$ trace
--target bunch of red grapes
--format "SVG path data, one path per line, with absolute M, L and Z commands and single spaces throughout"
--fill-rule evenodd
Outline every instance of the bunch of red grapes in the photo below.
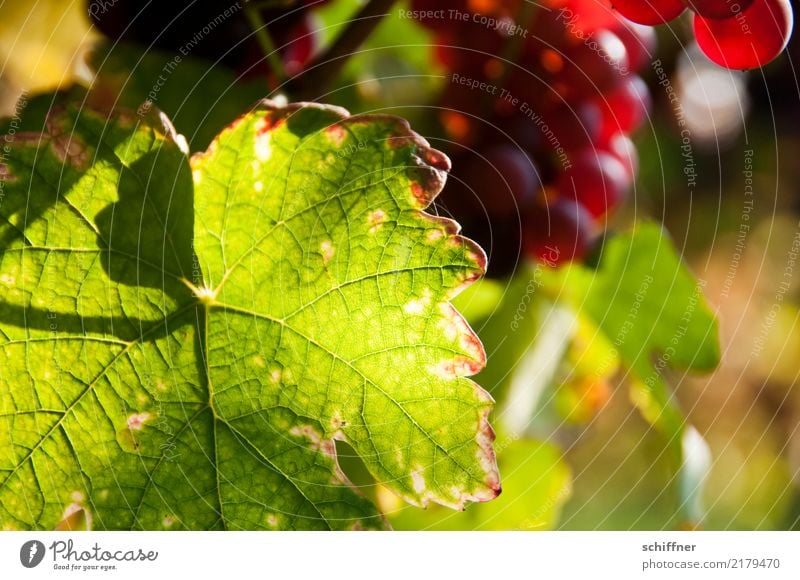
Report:
M 714 62 L 725 67 L 735 69 L 750 69 L 765 65 L 781 53 L 788 42 L 793 23 L 793 16 L 790 0 L 613 0 L 613 6 L 618 12 L 632 21 L 643 24 L 656 25 L 674 20 L 688 8 L 693 13 L 695 38 L 701 50 Z
M 522 257 L 554 265 L 584 258 L 594 245 L 608 217 L 626 197 L 637 175 L 637 150 L 629 137 L 647 120 L 651 99 L 647 86 L 638 74 L 653 60 L 656 38 L 652 25 L 675 18 L 689 6 L 696 12 L 695 23 L 699 45 L 716 61 L 731 67 L 758 66 L 775 57 L 785 46 L 791 26 L 791 10 L 786 0 L 639 0 L 599 0 L 546 0 L 537 4 L 518 0 L 449 0 L 445 2 L 412 1 L 412 17 L 435 32 L 437 57 L 450 74 L 440 105 L 440 121 L 451 143 L 449 150 L 455 168 L 441 199 L 441 207 L 464 225 L 465 231 L 490 251 L 489 275 L 504 276 L 512 272 Z M 744 41 L 731 39 L 741 31 L 730 28 L 729 21 L 745 18 L 756 35 Z M 783 16 L 766 21 L 766 13 Z M 725 58 L 715 58 L 713 47 Z

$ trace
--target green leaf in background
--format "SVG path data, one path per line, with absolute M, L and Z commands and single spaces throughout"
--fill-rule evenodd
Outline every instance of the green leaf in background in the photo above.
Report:
M 611 380 L 622 365 L 631 386 L 631 397 L 646 419 L 663 435 L 669 450 L 669 470 L 676 476 L 677 510 L 688 525 L 698 525 L 705 516 L 701 499 L 710 462 L 707 445 L 697 431 L 689 427 L 675 401 L 666 376 L 667 369 L 712 370 L 719 360 L 717 321 L 702 295 L 702 281 L 697 281 L 683 263 L 671 241 L 659 225 L 640 221 L 631 231 L 617 235 L 607 243 L 597 269 L 577 264 L 555 270 L 543 264 L 519 270 L 502 291 L 493 309 L 480 308 L 474 321 L 489 355 L 489 362 L 478 378 L 499 402 L 494 421 L 507 433 L 544 438 L 562 428 L 571 411 L 586 422 L 598 412 L 591 399 L 596 393 L 601 400 L 609 395 L 584 389 L 565 402 L 565 391 L 577 384 L 596 386 L 597 380 Z M 481 304 L 481 287 L 461 298 L 467 303 Z M 511 489 L 502 453 L 500 459 L 506 490 Z M 488 289 L 497 296 L 497 289 Z
M 682 461 L 682 440 L 685 421 L 663 376 L 665 369 L 672 368 L 710 372 L 718 363 L 720 354 L 717 322 L 702 293 L 702 282 L 695 279 L 676 252 L 670 239 L 659 225 L 641 221 L 630 232 L 614 237 L 607 244 L 597 271 L 578 266 L 570 268 L 557 283 L 565 298 L 583 315 L 592 318 L 601 330 L 612 342 L 623 362 L 632 372 L 632 399 L 645 418 L 667 437 L 679 466 Z
M 385 527 L 377 509 L 354 489 L 338 467 L 334 440 L 344 440 L 356 451 L 376 479 L 416 506 L 433 502 L 457 508 L 494 498 L 500 490 L 488 418 L 492 398 L 469 378 L 485 364 L 482 345 L 448 300 L 482 273 L 485 256 L 475 244 L 457 235 L 456 223 L 423 212 L 444 184 L 449 162 L 394 116 L 350 117 L 345 110 L 321 106 L 278 107 L 267 102 L 223 131 L 204 154 L 187 159 L 185 142 L 162 115 L 101 114 L 70 102 L 58 102 L 41 121 L 42 132 L 15 133 L 2 172 L 0 283 L 0 528 L 52 528 L 81 510 L 100 529 L 332 529 Z
M 506 442 L 501 438 L 498 444 L 498 461 L 503 477 L 504 494 L 492 502 L 470 506 L 465 512 L 455 513 L 434 506 L 425 511 L 409 509 L 384 493 L 383 507 L 395 529 L 416 530 L 552 530 L 557 524 L 561 508 L 571 495 L 571 472 L 562 457 L 562 452 L 554 445 L 530 439 L 510 440 Z
M 502 300 L 504 293 L 504 287 L 501 282 L 488 278 L 482 278 L 475 283 L 468 287 L 453 300 L 454 305 L 469 323 L 473 326 L 493 314 Z
M 243 80 L 225 66 L 178 53 L 174 54 L 152 49 L 147 50 L 123 43 L 97 43 L 93 49 L 89 63 L 95 74 L 92 90 L 93 101 L 101 100 L 111 106 L 135 109 L 139 107 L 155 107 L 167 113 L 178 132 L 186 136 L 192 151 L 204 150 L 218 132 L 241 114 L 243 107 L 253 104 L 265 95 L 268 89 L 265 79 Z

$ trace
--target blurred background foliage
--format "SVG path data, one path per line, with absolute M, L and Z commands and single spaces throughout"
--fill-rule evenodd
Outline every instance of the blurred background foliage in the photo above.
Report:
M 704 487 L 685 491 L 662 435 L 636 410 L 628 389 L 633 378 L 610 352 L 608 340 L 579 306 L 566 315 L 574 328 L 560 346 L 552 322 L 562 316 L 551 294 L 571 291 L 567 277 L 545 281 L 528 306 L 524 298 L 536 273 L 526 269 L 511 279 L 481 281 L 459 297 L 459 306 L 487 344 L 490 365 L 478 380 L 496 393 L 499 411 L 509 404 L 505 393 L 545 336 L 558 364 L 539 381 L 522 434 L 499 419 L 497 446 L 505 491 L 498 500 L 458 513 L 434 507 L 424 511 L 405 505 L 372 482 L 345 445 L 338 448 L 344 470 L 381 506 L 394 526 L 401 529 L 673 529 L 687 527 L 713 529 L 800 529 L 800 302 L 797 255 L 800 241 L 800 95 L 795 64 L 800 56 L 800 43 L 792 41 L 786 54 L 762 70 L 739 74 L 714 67 L 692 48 L 686 22 L 659 27 L 659 56 L 682 100 L 693 139 L 698 185 L 688 192 L 674 112 L 652 69 L 643 71 L 655 101 L 650 118 L 636 136 L 641 167 L 632 198 L 614 218 L 610 228 L 624 229 L 636 219 L 648 218 L 664 224 L 680 254 L 700 281 L 711 312 L 719 319 L 721 363 L 715 371 L 702 376 L 669 369 L 665 371 L 680 406 L 711 452 Z M 18 115 L 17 99 L 76 84 L 92 88 L 89 100 L 135 107 L 143 103 L 171 54 L 143 47 L 109 46 L 92 26 L 83 0 L 38 0 L 0 3 L 0 107 L 5 115 Z M 431 32 L 392 11 L 348 62 L 329 91 L 318 99 L 361 112 L 390 112 L 410 119 L 413 127 L 441 148 L 445 139 L 432 113 L 447 73 L 431 56 Z M 194 56 L 181 62 L 159 90 L 157 105 L 168 112 L 196 150 L 203 148 L 213 135 L 261 96 L 282 92 L 264 78 L 240 79 L 240 72 Z M 315 12 L 319 51 L 333 41 L 363 4 L 353 0 L 333 0 Z M 699 444 L 699 479 L 703 480 L 705 444 Z M 514 333 L 508 331 L 523 302 L 527 305 Z M 752 177 L 753 196 L 744 192 Z

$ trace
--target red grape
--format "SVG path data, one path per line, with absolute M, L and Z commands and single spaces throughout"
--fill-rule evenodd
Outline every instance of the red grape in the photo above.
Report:
M 610 0 L 550 0 L 549 5 L 557 9 L 560 17 L 565 20 L 570 28 L 585 33 L 589 33 L 606 28 L 612 28 L 619 20 L 619 16 L 612 10 Z
M 578 152 L 572 157 L 573 165 L 567 170 L 559 175 L 556 184 L 558 189 L 562 196 L 573 198 L 582 205 L 596 218 L 604 215 L 621 201 L 631 183 L 631 177 L 622 162 L 610 153 L 599 150 L 593 150 L 588 148 Z
M 650 25 L 656 25 L 668 22 L 679 16 L 685 10 L 685 6 L 681 0 L 612 0 L 612 4 L 615 9 L 626 18 L 636 23 Z
M 281 48 L 281 54 L 287 75 L 295 75 L 301 72 L 305 66 L 311 59 L 318 47 L 317 34 L 321 27 L 319 23 L 315 22 L 311 15 L 306 14 L 302 20 L 288 31 L 288 37 L 285 41 L 286 44 Z
M 639 128 L 649 113 L 652 103 L 648 88 L 644 81 L 638 75 L 631 75 L 616 89 L 600 99 L 602 115 L 601 136 L 607 138 L 618 132 L 631 133 Z
M 628 57 L 628 69 L 634 72 L 641 70 L 652 58 L 655 53 L 657 44 L 657 36 L 653 27 L 639 24 L 632 22 L 626 21 L 611 28 L 612 31 L 620 38 L 626 49 Z
M 748 8 L 734 17 L 721 20 L 705 18 L 695 14 L 694 21 L 695 37 L 700 48 L 710 60 L 722 66 L 733 69 L 749 69 L 763 66 L 778 56 L 787 45 L 793 26 L 793 15 L 790 0 L 755 0 Z
M 555 11 L 547 12 L 543 10 L 538 12 L 536 20 L 520 57 L 519 66 L 510 68 L 507 84 L 510 91 L 516 96 L 537 108 L 549 108 L 564 101 L 582 100 L 613 86 L 623 77 L 628 67 L 627 53 L 624 44 L 612 31 L 604 29 L 588 35 L 577 34 L 568 27 Z
M 637 175 L 639 162 L 638 153 L 635 144 L 625 134 L 617 133 L 609 138 L 602 148 L 606 149 L 622 163 L 631 179 L 631 180 Z
M 597 227 L 594 219 L 584 207 L 570 199 L 560 198 L 546 207 L 536 206 L 523 216 L 523 250 L 532 259 L 552 265 L 558 265 L 583 258 L 596 236 Z
M 627 72 L 629 64 L 625 46 L 616 34 L 609 30 L 596 31 L 588 43 L 580 43 L 573 48 L 567 50 L 567 56 L 571 61 L 569 65 L 564 72 L 564 80 L 572 85 L 578 95 L 588 96 L 616 85 Z
M 736 15 L 747 8 L 752 4 L 753 0 L 683 0 L 687 7 L 697 14 L 705 18 L 718 19 L 722 19 L 729 18 Z

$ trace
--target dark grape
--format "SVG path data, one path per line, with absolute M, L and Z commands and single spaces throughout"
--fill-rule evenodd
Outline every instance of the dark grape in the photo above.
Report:
M 622 162 L 610 153 L 600 150 L 584 149 L 572 155 L 572 167 L 561 173 L 557 179 L 556 186 L 562 196 L 572 198 L 582 205 L 595 217 L 603 216 L 623 199 L 631 183 L 631 177 Z
M 478 197 L 483 203 L 488 213 L 498 216 L 518 214 L 520 208 L 529 205 L 535 198 L 541 187 L 538 171 L 531 159 L 525 152 L 509 144 L 492 145 L 477 154 L 477 158 L 463 172 L 463 178 L 475 191 Z
M 502 142 L 507 142 L 528 152 L 533 153 L 539 150 L 542 144 L 543 138 L 541 131 L 537 130 L 532 121 L 524 115 L 517 114 L 507 116 L 503 116 L 496 119 L 497 132 L 492 136 L 487 137 L 491 139 L 493 138 Z
M 640 24 L 653 25 L 663 24 L 672 20 L 679 16 L 686 8 L 681 0 L 612 0 L 612 4 L 615 9 L 626 18 L 632 21 Z
M 705 18 L 695 14 L 694 21 L 694 29 L 697 42 L 700 48 L 710 60 L 722 66 L 733 69 L 749 69 L 764 66 L 778 56 L 787 45 L 793 26 L 793 15 L 790 0 L 754 0 L 750 6 L 736 16 L 722 20 Z
M 519 215 L 508 216 L 503 218 L 494 217 L 490 219 L 485 215 L 475 218 L 464 218 L 456 214 L 457 220 L 463 225 L 463 231 L 486 251 L 488 259 L 487 270 L 487 276 L 498 278 L 506 276 L 513 273 L 523 259 L 522 250 L 522 226 Z
M 574 86 L 574 94 L 582 96 L 591 96 L 616 85 L 627 73 L 629 63 L 625 45 L 615 33 L 609 30 L 600 30 L 595 33 L 588 43 L 581 42 L 566 51 L 567 58 L 571 61 L 564 71 L 564 81 Z
M 529 103 L 546 108 L 567 101 L 581 100 L 598 94 L 616 85 L 627 74 L 628 60 L 625 46 L 616 34 L 608 30 L 597 31 L 588 41 L 581 40 L 562 28 L 563 24 L 551 19 L 550 32 L 543 37 L 534 36 L 527 44 L 521 62 L 523 69 L 512 68 L 508 81 L 511 90 Z M 561 28 L 562 38 L 556 44 L 545 37 L 556 28 Z
M 542 127 L 542 131 L 550 129 L 560 145 L 569 150 L 576 150 L 591 146 L 600 135 L 603 115 L 600 108 L 596 102 L 590 100 L 588 101 L 580 102 L 575 105 L 563 104 L 543 114 L 546 127 Z
M 560 198 L 546 206 L 536 206 L 523 216 L 523 249 L 528 258 L 551 265 L 559 265 L 583 258 L 596 237 L 597 225 L 593 217 L 584 207 L 570 199 Z
M 748 8 L 752 4 L 753 0 L 683 0 L 688 8 L 697 14 L 705 18 L 720 19 L 729 18 Z

